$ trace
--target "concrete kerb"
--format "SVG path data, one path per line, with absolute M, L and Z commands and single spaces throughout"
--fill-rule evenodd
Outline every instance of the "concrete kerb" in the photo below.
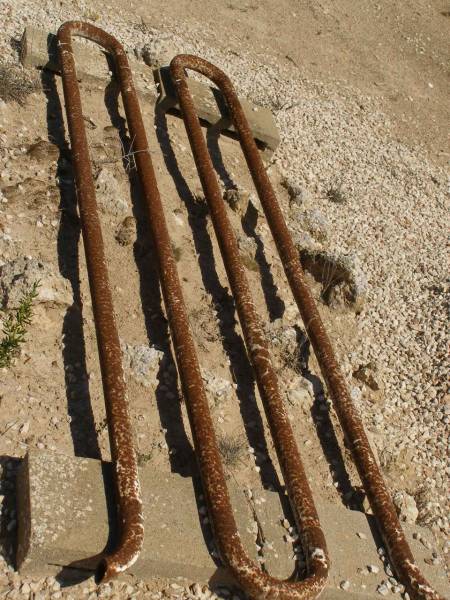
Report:
M 17 565 L 21 573 L 39 576 L 46 576 L 80 561 L 83 568 L 93 569 L 96 563 L 85 559 L 101 553 L 114 533 L 114 513 L 109 463 L 47 452 L 31 451 L 20 466 L 17 483 L 18 513 L 18 538 Z M 144 501 L 145 537 L 144 548 L 138 561 L 130 570 L 132 575 L 147 580 L 157 577 L 178 580 L 234 584 L 216 554 L 201 491 L 192 479 L 169 473 L 159 473 L 147 464 L 140 473 Z M 317 499 L 317 507 L 326 536 L 332 563 L 328 585 L 322 597 L 326 600 L 338 600 L 377 597 L 376 587 L 387 578 L 371 531 L 376 529 L 372 517 Z M 293 567 L 293 550 L 278 494 L 262 489 L 252 489 L 250 502 L 243 490 L 229 480 L 229 488 L 235 515 L 245 547 L 253 560 L 262 560 L 256 545 L 257 520 L 266 542 L 262 556 L 271 574 L 278 577 L 290 577 Z M 431 538 L 421 527 L 405 527 L 408 540 L 424 574 L 442 592 L 447 591 L 447 581 L 442 568 L 424 562 L 432 553 L 418 540 Z M 367 573 L 367 565 L 377 565 L 379 573 Z M 344 591 L 340 588 L 342 581 L 350 581 L 350 588 Z
M 168 66 L 152 71 L 146 64 L 129 58 L 136 90 L 140 96 L 164 109 L 179 114 L 178 100 L 171 81 Z M 56 73 L 60 72 L 57 54 L 56 34 L 29 26 L 24 31 L 21 43 L 21 61 L 24 67 L 45 69 Z M 223 132 L 235 137 L 235 131 L 225 105 L 222 95 L 217 89 L 204 84 L 191 78 L 189 84 L 200 119 L 209 126 L 213 126 L 215 131 Z M 265 159 L 269 157 L 279 144 L 280 139 L 273 115 L 270 110 L 240 99 L 254 137 L 264 150 Z M 98 47 L 87 45 L 84 41 L 74 40 L 73 45 L 76 56 L 77 74 L 80 80 L 104 82 L 112 78 L 107 60 L 102 60 L 102 56 L 108 58 Z

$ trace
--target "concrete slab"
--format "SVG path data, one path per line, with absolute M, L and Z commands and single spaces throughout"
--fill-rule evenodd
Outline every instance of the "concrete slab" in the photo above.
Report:
M 60 69 L 57 52 L 57 41 L 56 34 L 31 26 L 27 26 L 23 34 L 21 42 L 21 61 L 24 67 L 44 69 L 60 74 Z M 97 80 L 105 81 L 111 78 L 110 66 L 108 62 L 108 53 L 104 51 L 98 45 L 79 38 L 74 38 L 73 43 L 78 80 L 82 81 Z M 155 103 L 157 95 L 151 70 L 143 63 L 130 59 L 130 63 L 137 92 L 142 96 Z
M 153 71 L 143 63 L 129 58 L 130 65 L 138 94 L 155 103 L 162 109 L 179 112 L 178 100 L 170 77 L 169 68 L 165 67 Z M 24 31 L 21 43 L 21 63 L 28 68 L 36 68 L 49 70 L 56 73 L 60 73 L 57 51 L 57 35 L 29 25 Z M 189 79 L 189 84 L 200 119 L 212 126 L 218 131 L 222 131 L 235 136 L 235 131 L 220 91 L 193 79 Z M 108 54 L 95 44 L 75 38 L 73 44 L 76 61 L 77 75 L 80 80 L 100 79 L 104 81 L 111 78 L 110 65 L 108 65 Z M 257 106 L 244 99 L 240 99 L 254 137 L 265 149 L 264 157 L 268 157 L 276 148 L 281 140 L 271 111 L 266 108 Z
M 320 598 L 324 600 L 343 600 L 381 598 L 376 591 L 377 586 L 387 579 L 378 551 L 381 544 L 374 517 L 361 512 L 347 509 L 341 505 L 334 505 L 315 497 L 315 501 L 322 527 L 325 534 L 331 562 L 327 587 Z M 293 552 L 292 545 L 285 542 L 286 536 L 295 537 L 295 531 L 289 532 L 283 524 L 287 525 L 278 494 L 265 490 L 253 490 L 253 499 L 260 524 L 267 542 L 265 555 L 266 559 L 265 564 L 269 573 L 279 578 L 287 578 L 293 573 Z M 445 597 L 449 593 L 448 584 L 444 571 L 441 567 L 431 566 L 423 561 L 431 559 L 431 552 L 418 539 L 427 540 L 431 544 L 431 534 L 423 528 L 416 526 L 405 526 L 405 532 L 413 553 L 423 573 Z M 371 564 L 379 569 L 378 574 L 368 573 L 367 568 Z M 340 588 L 342 581 L 350 581 L 350 588 L 344 591 Z
M 215 87 L 206 85 L 189 77 L 188 83 L 199 118 L 211 125 L 218 131 L 226 131 L 235 134 L 236 132 L 221 92 Z M 264 107 L 257 106 L 240 97 L 241 104 L 255 139 L 268 149 L 273 152 L 279 144 L 280 140 L 277 128 L 271 111 Z M 172 82 L 168 66 L 154 70 L 155 81 L 158 85 L 159 96 L 157 102 L 159 107 L 164 110 L 173 110 L 180 111 L 177 95 Z
M 39 575 L 46 572 L 47 566 L 66 566 L 75 565 L 79 568 L 95 569 L 98 560 L 97 556 L 114 538 L 115 519 L 112 486 L 111 465 L 94 460 L 68 457 L 63 454 L 29 453 L 21 465 L 17 483 L 18 511 L 19 515 L 17 565 L 21 573 Z M 144 468 L 140 474 L 144 503 L 143 507 L 146 533 L 144 548 L 140 558 L 130 571 L 137 576 L 184 577 L 206 581 L 214 576 L 215 581 L 228 582 L 230 578 L 225 570 L 217 566 L 209 550 L 214 550 L 211 532 L 201 495 L 195 493 L 193 480 L 176 475 L 157 473 L 151 468 Z M 257 556 L 252 532 L 253 518 L 242 493 L 234 489 L 232 495 L 237 519 L 243 540 L 253 557 Z
M 96 561 L 89 558 L 101 552 L 114 537 L 114 512 L 111 491 L 111 470 L 109 464 L 90 459 L 75 458 L 53 453 L 32 451 L 23 462 L 18 474 L 18 538 L 17 565 L 21 573 L 42 576 L 54 573 L 55 569 L 76 564 L 77 568 L 94 569 Z M 141 470 L 146 534 L 144 548 L 139 560 L 131 569 L 131 573 L 144 579 L 156 577 L 174 578 L 183 577 L 190 581 L 232 583 L 231 577 L 212 555 L 213 544 L 201 491 L 193 481 L 175 474 L 161 474 L 148 465 Z M 375 527 L 373 517 L 316 499 L 332 562 L 328 586 L 321 598 L 325 600 L 364 599 L 376 598 L 376 587 L 386 578 L 373 535 Z M 235 513 L 245 547 L 252 558 L 257 560 L 256 534 L 258 529 L 265 542 L 260 555 L 272 575 L 287 578 L 293 570 L 293 547 L 285 535 L 296 535 L 286 529 L 287 522 L 278 494 L 262 489 L 251 490 L 250 498 L 233 483 L 229 487 Z M 420 568 L 442 594 L 448 589 L 443 569 L 423 562 L 431 557 L 431 551 L 412 536 L 414 531 L 427 540 L 431 538 L 423 529 L 416 527 L 405 529 Z M 379 574 L 367 573 L 367 564 L 379 567 Z M 340 587 L 341 582 L 349 580 L 350 588 L 344 592 Z

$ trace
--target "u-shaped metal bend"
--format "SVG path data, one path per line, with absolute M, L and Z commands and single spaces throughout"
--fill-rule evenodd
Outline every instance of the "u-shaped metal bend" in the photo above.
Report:
M 230 281 L 234 292 L 233 281 L 240 278 L 239 267 L 236 263 L 236 243 L 224 232 L 226 228 L 223 204 L 220 191 L 187 82 L 186 69 L 194 70 L 209 78 L 221 90 L 237 133 L 250 172 L 295 300 L 298 306 L 306 331 L 314 350 L 345 436 L 352 450 L 352 454 L 393 566 L 398 577 L 415 600 L 444 600 L 426 581 L 415 562 L 398 519 L 392 500 L 372 451 L 360 417 L 351 399 L 343 376 L 336 359 L 332 345 L 323 325 L 316 304 L 306 283 L 298 252 L 294 245 L 244 113 L 230 80 L 221 70 L 205 60 L 193 55 L 179 55 L 172 60 L 170 70 L 177 92 L 188 136 L 205 195 L 210 207 L 212 218 Z M 250 354 L 254 353 L 250 339 Z M 279 455 L 279 461 L 283 466 L 283 457 Z M 289 475 L 285 472 L 285 479 L 289 480 Z M 241 321 L 246 336 L 245 326 Z
M 160 281 L 205 494 L 216 541 L 221 558 L 247 593 L 254 599 L 309 600 L 318 597 L 325 586 L 329 567 L 326 545 L 305 473 L 281 396 L 261 324 L 253 302 L 233 231 L 227 215 L 186 80 L 185 69 L 193 69 L 210 78 L 223 92 L 289 282 L 325 379 L 396 572 L 413 597 L 422 600 L 441 600 L 420 574 L 405 539 L 388 492 L 375 461 L 359 416 L 352 403 L 310 291 L 305 282 L 300 262 L 244 114 L 230 81 L 222 71 L 198 57 L 181 54 L 172 61 L 171 68 L 192 150 L 205 194 L 239 315 L 247 349 L 255 374 L 306 557 L 308 576 L 303 580 L 278 580 L 265 573 L 245 553 L 235 522 L 202 378 L 149 150 L 141 113 L 126 54 L 115 38 L 91 24 L 74 21 L 65 23 L 58 31 L 58 44 L 77 192 L 97 336 L 114 471 L 119 521 L 119 539 L 116 547 L 100 564 L 99 578 L 107 579 L 126 569 L 137 559 L 143 543 L 143 519 L 136 459 L 123 377 L 120 346 L 114 316 L 81 103 L 71 42 L 72 35 L 85 37 L 99 44 L 113 56 L 140 179 L 158 266 Z
M 58 48 L 71 146 L 77 196 L 82 229 L 100 362 L 115 484 L 115 493 L 118 511 L 118 541 L 116 547 L 102 558 L 98 568 L 97 579 L 104 581 L 125 570 L 136 561 L 142 548 L 144 531 L 143 524 L 142 505 L 136 457 L 123 373 L 120 343 L 116 326 L 101 229 L 95 195 L 95 190 L 83 117 L 80 93 L 72 48 L 72 36 L 82 36 L 94 41 L 112 54 L 116 65 L 124 103 L 128 95 L 133 94 L 132 78 L 124 50 L 116 39 L 97 27 L 83 22 L 71 21 L 62 25 L 57 33 Z
M 87 37 L 104 47 L 114 57 L 130 135 L 133 140 L 136 164 L 141 183 L 157 260 L 160 280 L 177 362 L 194 440 L 195 449 L 216 541 L 222 559 L 251 598 L 278 598 L 284 600 L 303 600 L 316 598 L 324 588 L 328 570 L 327 550 L 309 487 L 277 386 L 261 327 L 256 319 L 252 326 L 247 326 L 247 347 L 258 375 L 276 444 L 303 544 L 309 575 L 303 582 L 279 581 L 261 570 L 245 553 L 235 522 L 193 339 L 191 334 L 172 248 L 150 155 L 139 105 L 127 59 L 122 47 L 114 38 L 92 25 L 78 22 L 68 22 L 58 31 L 58 43 L 78 196 L 100 354 L 116 483 L 121 533 L 118 547 L 102 561 L 100 576 L 107 578 L 126 568 L 135 560 L 142 544 L 142 517 L 134 452 L 132 448 L 129 424 L 122 413 L 126 408 L 123 387 L 117 395 L 110 383 L 113 377 L 116 386 L 123 382 L 117 333 L 113 328 L 113 316 L 90 163 L 71 43 L 72 35 Z M 254 306 L 246 290 L 236 299 L 243 312 L 254 318 Z

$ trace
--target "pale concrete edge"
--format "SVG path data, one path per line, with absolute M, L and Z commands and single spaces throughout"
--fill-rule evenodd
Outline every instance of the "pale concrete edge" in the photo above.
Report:
M 31 26 L 27 26 L 22 34 L 20 57 L 22 65 L 26 68 L 35 68 L 48 70 L 60 74 L 60 68 L 54 46 L 56 46 L 56 34 L 47 32 Z M 266 131 L 259 126 L 252 126 L 252 115 L 247 106 L 252 104 L 241 100 L 246 113 L 250 121 L 250 127 L 256 140 L 264 146 L 261 150 L 263 159 L 268 161 L 281 141 L 271 111 L 266 109 L 270 125 Z M 149 99 L 163 111 L 174 110 L 180 117 L 180 113 L 177 100 L 170 91 L 165 89 L 164 83 L 160 73 L 160 69 L 153 69 L 155 83 L 160 83 L 160 93 L 142 87 L 138 81 L 135 85 L 137 93 L 147 100 Z M 73 45 L 76 53 L 79 57 L 77 64 L 77 74 L 79 78 L 94 81 L 104 81 L 105 77 L 94 74 L 83 68 L 83 55 L 87 56 L 85 47 L 74 41 Z M 237 137 L 233 127 L 229 119 L 223 117 L 218 128 L 234 138 Z M 142 64 L 130 59 L 130 65 L 133 72 L 142 71 Z M 202 89 L 210 91 L 211 87 L 196 81 Z M 210 122 L 208 115 L 200 115 L 205 121 Z M 216 126 L 220 123 L 211 123 Z M 43 42 L 44 36 L 47 40 Z
M 31 520 L 31 496 L 29 482 L 30 484 L 30 454 L 27 453 L 18 468 L 16 483 L 16 491 L 17 515 L 18 519 L 17 534 L 16 569 L 23 570 L 26 566 L 26 559 L 30 551 L 31 541 L 31 531 L 32 527 Z
M 52 43 L 56 44 L 56 34 L 52 33 L 47 33 L 46 51 L 43 50 L 44 44 L 37 43 L 33 46 L 34 41 L 36 41 L 38 36 L 45 36 L 45 32 L 34 27 L 27 26 L 24 31 L 21 41 L 20 62 L 26 68 L 36 68 L 42 70 L 47 70 L 60 75 L 61 71 L 57 57 L 54 51 L 51 51 Z M 91 81 L 94 83 L 103 82 L 108 78 L 94 74 L 83 68 L 83 55 L 86 55 L 86 49 L 75 41 L 73 44 L 77 57 L 76 64 L 77 75 L 79 80 Z M 156 103 L 156 90 L 150 90 L 142 87 L 135 82 L 136 91 L 142 97 L 154 104 Z M 131 68 L 134 72 L 137 63 L 130 61 Z M 106 55 L 106 53 L 102 48 L 102 52 Z
M 255 105 L 245 100 L 239 99 L 249 123 L 250 128 L 255 139 L 262 146 L 260 150 L 264 159 L 268 160 L 280 143 L 280 138 L 272 112 L 267 108 Z M 225 132 L 234 139 L 239 139 L 229 115 L 223 113 L 218 105 L 214 111 L 205 103 L 197 101 L 199 96 L 201 98 L 216 94 L 218 89 L 193 79 L 188 79 L 188 83 L 192 91 L 200 121 L 205 121 L 213 126 L 215 130 Z M 158 88 L 157 106 L 163 111 L 170 110 L 178 116 L 182 116 L 175 90 L 169 82 L 168 67 L 159 67 L 153 70 L 153 75 Z M 253 118 L 253 106 L 265 115 L 266 127 L 261 126 L 261 122 L 255 122 Z

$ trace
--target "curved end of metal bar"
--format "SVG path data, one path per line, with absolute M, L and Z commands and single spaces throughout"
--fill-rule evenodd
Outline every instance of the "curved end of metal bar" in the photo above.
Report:
M 121 51 L 123 52 L 123 46 L 116 38 L 99 28 L 90 23 L 76 20 L 64 22 L 57 31 L 58 45 L 70 43 L 71 36 L 83 37 L 96 43 L 105 49 L 105 50 L 117 53 Z
M 116 554 L 112 554 L 103 558 L 97 567 L 95 574 L 95 583 L 98 585 L 105 583 L 115 578 L 122 572 L 129 568 L 131 565 L 130 563 L 124 564 L 116 559 Z
M 131 567 L 137 560 L 140 554 L 142 548 L 143 536 L 136 538 L 127 539 L 127 542 L 120 546 L 110 554 L 104 555 L 97 567 L 95 574 L 95 582 L 98 584 L 104 583 L 114 578 Z
M 222 90 L 229 89 L 232 93 L 233 89 L 232 82 L 225 72 L 206 60 L 198 56 L 189 54 L 179 54 L 172 59 L 169 66 L 172 77 L 175 81 L 176 86 L 179 82 L 176 80 L 182 79 L 187 69 L 191 69 L 203 75 L 208 78 Z M 227 100 L 226 93 L 224 98 Z
M 118 77 L 122 92 L 135 93 L 126 56 L 120 43 L 112 36 L 91 24 L 78 21 L 68 21 L 58 29 L 58 49 L 62 75 L 67 117 L 74 161 L 78 203 L 80 211 L 83 234 L 89 243 L 85 247 L 86 257 L 96 329 L 113 466 L 115 493 L 118 516 L 118 544 L 110 553 L 102 557 L 96 573 L 96 581 L 101 582 L 109 580 L 130 567 L 136 562 L 142 548 L 144 531 L 141 497 L 136 456 L 123 372 L 120 343 L 114 316 L 114 310 L 109 282 L 100 221 L 98 217 L 89 151 L 82 114 L 82 106 L 71 42 L 72 36 L 80 36 L 92 40 L 106 50 L 112 52 L 116 64 L 120 66 Z

